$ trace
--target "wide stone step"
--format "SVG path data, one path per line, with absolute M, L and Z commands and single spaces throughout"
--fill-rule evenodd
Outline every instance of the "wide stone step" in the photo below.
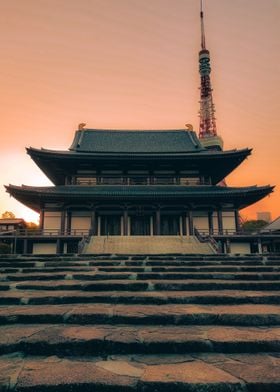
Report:
M 61 358 L 53 356 L 49 357 L 38 357 L 7 356 L 0 358 L 1 390 L 13 392 L 63 392 L 67 391 L 76 392 L 84 391 L 105 392 L 180 392 L 184 391 L 195 392 L 275 392 L 280 390 L 279 356 L 272 354 L 205 354 L 201 353 L 195 356 L 187 355 L 148 356 L 144 355 L 123 355 L 101 359 L 100 357 Z
M 205 325 L 254 326 L 275 326 L 280 325 L 280 306 L 274 305 L 257 305 L 253 304 L 239 305 L 161 305 L 122 305 L 102 304 L 68 305 L 14 306 L 0 306 L 0 325 L 13 324 L 49 323 L 78 324 L 108 324 L 112 325 L 116 324 L 147 325 Z
M 58 280 L 54 280 L 50 282 L 46 281 L 33 281 L 0 283 L 0 290 L 16 289 L 21 290 L 74 290 L 97 291 L 110 291 L 114 290 L 129 291 L 180 291 L 223 290 L 242 290 L 259 291 L 257 290 L 274 291 L 280 289 L 280 281 L 265 280 L 251 281 L 217 280 L 211 279 L 166 280 L 148 280 L 144 281 L 136 280 L 97 280 L 93 281 L 83 280 L 75 280 L 71 279 Z
M 258 304 L 280 304 L 280 291 L 239 291 L 235 290 L 205 291 L 171 291 L 157 292 L 153 291 L 139 292 L 115 291 L 94 292 L 76 291 L 37 291 L 7 291 L 1 293 L 0 301 L 0 305 L 20 304 L 25 305 L 60 304 L 83 303 L 100 303 L 123 304 L 152 304 L 156 305 L 167 304 Z
M 214 265 L 215 266 L 140 266 L 87 266 L 85 267 L 81 266 L 49 267 L 17 268 L 12 267 L 6 268 L 0 268 L 0 274 L 17 273 L 46 273 L 69 272 L 89 272 L 94 271 L 110 273 L 123 273 L 127 272 L 134 273 L 155 272 L 153 273 L 168 272 L 166 273 L 178 272 L 193 273 L 198 272 L 202 273 L 209 272 L 224 272 L 228 273 L 232 272 L 236 273 L 245 272 L 256 272 L 260 273 L 269 272 L 276 272 L 280 273 L 280 266 L 265 266 L 261 265 L 257 266 L 218 266 Z
M 232 282 L 237 281 L 241 282 L 246 281 L 246 282 L 257 281 L 263 282 L 264 281 L 279 281 L 279 287 L 280 285 L 280 273 L 201 273 L 197 272 L 193 273 L 155 273 L 151 272 L 141 273 L 100 273 L 90 271 L 92 272 L 66 273 L 68 272 L 48 273 L 30 273 L 4 274 L 0 275 L 0 282 L 24 282 L 28 281 L 32 282 L 41 281 L 59 281 L 63 280 L 86 281 L 126 281 L 124 280 L 142 282 L 151 281 L 155 282 L 160 281 L 185 281 L 189 280 L 198 281 L 205 280 L 212 281 L 227 281 Z
M 189 267 L 183 266 L 157 266 L 129 267 L 125 266 L 109 267 L 96 267 L 97 270 L 101 272 L 148 272 L 146 271 L 155 272 L 192 272 L 201 272 L 199 273 L 208 272 L 280 272 L 280 267 L 276 266 L 266 266 L 260 265 L 258 266 L 243 266 L 239 267 L 231 266 L 187 266 Z M 34 269 L 26 269 L 21 272 L 30 272 L 34 271 Z M 47 270 L 46 268 L 39 271 L 42 272 Z
M 88 272 L 69 273 L 65 272 L 41 273 L 24 273 L 4 274 L 0 275 L 0 281 L 23 281 L 50 280 L 48 281 L 65 279 L 82 280 L 92 280 L 96 281 L 113 280 L 135 280 L 139 281 L 154 280 L 187 280 L 191 279 L 196 280 L 201 280 L 205 279 L 210 280 L 218 280 L 253 281 L 258 280 L 262 281 L 273 280 L 280 280 L 280 273 L 274 272 L 257 273 L 253 272 L 224 273 L 220 272 L 211 273 L 207 272 L 202 273 L 198 272 L 188 273 L 181 272 L 177 273 L 159 272 L 158 273 L 154 272 L 134 273 L 126 272 L 121 273 L 119 272 L 101 273 L 93 271 L 86 271 Z
M 138 260 L 126 259 L 121 258 L 115 259 L 107 259 L 71 260 L 55 260 L 49 261 L 24 260 L 8 261 L 10 260 L 0 261 L 0 268 L 20 268 L 61 267 L 77 267 L 100 266 L 106 267 L 123 266 L 145 267 L 146 266 L 168 266 L 172 267 L 177 266 L 234 266 L 232 267 L 241 266 L 280 266 L 280 260 L 266 260 L 261 259 L 255 260 L 240 257 L 237 261 L 233 257 L 228 257 L 224 259 L 188 259 L 172 258 L 165 259 L 163 258 L 154 260 L 150 258 Z
M 102 356 L 121 354 L 186 354 L 202 352 L 215 353 L 277 352 L 280 348 L 280 327 L 265 328 L 257 327 L 250 327 L 202 326 L 198 325 L 192 326 L 129 326 L 125 325 L 119 326 L 98 325 L 86 326 L 74 325 L 76 326 L 54 325 L 49 324 L 41 325 L 28 325 L 4 326 L 0 327 L 0 351 L 2 355 L 14 352 L 20 352 L 30 355 L 68 355 L 75 356 L 79 355 Z

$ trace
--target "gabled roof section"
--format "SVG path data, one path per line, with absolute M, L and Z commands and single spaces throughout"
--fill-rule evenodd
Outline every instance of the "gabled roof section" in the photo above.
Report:
M 107 130 L 86 129 L 77 131 L 70 149 L 72 151 L 90 153 L 145 153 L 149 154 L 168 153 L 192 153 L 204 150 L 194 131 L 184 130 L 140 130 L 136 131 L 124 130 Z

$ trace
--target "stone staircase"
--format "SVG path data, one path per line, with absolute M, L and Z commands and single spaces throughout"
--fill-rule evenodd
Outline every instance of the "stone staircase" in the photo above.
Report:
M 143 253 L 148 254 L 168 254 L 172 253 L 183 254 L 207 254 L 216 253 L 210 242 L 201 243 L 196 236 L 92 236 L 87 243 L 86 241 L 82 254 L 131 254 L 138 255 Z
M 230 392 L 279 392 L 280 387 L 280 257 L 274 256 L 180 255 L 151 255 L 115 256 L 111 255 L 55 256 L 11 256 L 0 256 L 0 391 L 35 392 L 59 391 L 130 392 Z

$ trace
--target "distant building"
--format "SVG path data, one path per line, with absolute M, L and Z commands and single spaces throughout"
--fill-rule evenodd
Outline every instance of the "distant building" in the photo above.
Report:
M 24 219 L 18 218 L 2 218 L 4 219 L 0 219 L 0 232 L 12 232 L 16 230 L 26 229 L 27 228 L 27 224 Z
M 261 229 L 261 233 L 267 234 L 268 233 L 280 234 L 280 216 L 273 221 Z
M 257 212 L 257 220 L 262 220 L 267 222 L 271 222 L 271 212 L 265 211 L 261 212 Z

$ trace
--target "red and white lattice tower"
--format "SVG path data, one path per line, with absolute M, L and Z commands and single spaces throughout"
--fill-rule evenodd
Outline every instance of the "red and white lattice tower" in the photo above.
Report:
M 199 139 L 203 146 L 209 149 L 222 150 L 223 146 L 223 142 L 221 138 L 217 135 L 217 131 L 215 113 L 215 108 L 213 100 L 211 82 L 210 75 L 211 71 L 210 62 L 210 52 L 206 48 L 205 34 L 204 23 L 203 4 L 201 0 L 200 18 L 201 22 L 201 49 L 199 53 L 199 58 L 200 88 L 200 107 L 199 116 L 200 120 L 199 129 Z

